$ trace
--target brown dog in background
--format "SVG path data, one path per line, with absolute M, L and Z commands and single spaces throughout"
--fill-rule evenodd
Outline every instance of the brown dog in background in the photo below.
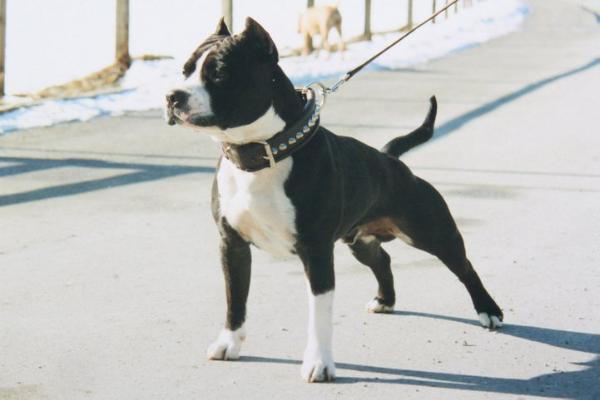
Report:
M 315 35 L 320 35 L 321 39 L 321 48 L 331 52 L 332 48 L 329 43 L 328 38 L 330 30 L 334 27 L 337 31 L 339 36 L 339 44 L 337 50 L 342 51 L 346 48 L 342 36 L 342 31 L 341 26 L 342 22 L 342 18 L 337 5 L 318 5 L 306 9 L 301 15 L 299 19 L 298 32 L 302 34 L 304 38 L 304 44 L 302 54 L 306 55 L 314 50 L 312 39 Z

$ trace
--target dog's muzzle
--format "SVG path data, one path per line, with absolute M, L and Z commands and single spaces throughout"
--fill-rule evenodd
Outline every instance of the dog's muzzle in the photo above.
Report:
M 168 125 L 183 124 L 188 124 L 200 127 L 209 127 L 217 125 L 217 118 L 213 115 L 203 115 L 198 113 L 191 109 L 189 102 L 190 97 L 190 93 L 179 89 L 172 91 L 166 95 L 166 117 Z
M 175 125 L 178 121 L 182 123 L 182 119 L 177 115 L 181 112 L 186 112 L 187 108 L 188 108 L 187 104 L 190 94 L 182 90 L 173 90 L 166 95 L 166 107 L 167 121 L 169 125 Z

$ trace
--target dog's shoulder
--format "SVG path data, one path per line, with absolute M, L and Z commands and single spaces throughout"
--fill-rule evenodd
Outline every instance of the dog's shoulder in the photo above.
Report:
M 381 164 L 389 164 L 390 157 L 379 150 L 353 137 L 337 135 L 328 129 L 321 126 L 319 131 L 311 141 L 306 145 L 306 149 L 300 151 L 294 155 L 294 160 L 298 167 L 312 169 L 329 164 L 338 168 L 348 168 L 352 166 L 359 166 L 364 167 L 364 164 L 374 164 L 381 168 Z

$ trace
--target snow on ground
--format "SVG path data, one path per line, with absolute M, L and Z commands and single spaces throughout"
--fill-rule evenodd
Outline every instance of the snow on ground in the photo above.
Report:
M 178 40 L 177 36 L 161 35 L 160 19 L 145 18 L 145 24 L 132 25 L 132 53 L 150 52 L 174 54 L 175 59 L 147 62 L 135 61 L 122 82 L 123 92 L 92 97 L 66 100 L 50 100 L 34 106 L 19 109 L 0 115 L 0 134 L 31 127 L 47 126 L 70 121 L 85 121 L 98 116 L 121 115 L 126 112 L 162 108 L 165 94 L 169 89 L 184 82 L 180 72 L 183 61 L 197 43 L 210 32 L 218 17 L 216 8 L 215 16 L 205 12 L 201 35 L 192 35 L 188 31 L 179 34 L 187 40 Z M 368 69 L 397 69 L 423 62 L 474 46 L 517 29 L 529 12 L 528 7 L 518 0 L 487 0 L 474 3 L 473 7 L 462 10 L 447 20 L 440 18 L 436 24 L 429 24 L 386 53 L 370 65 Z M 350 69 L 357 65 L 401 35 L 396 33 L 373 37 L 373 41 L 351 44 L 346 52 L 331 54 L 323 52 L 305 57 L 293 57 L 282 59 L 280 63 L 283 69 L 297 85 L 323 80 L 330 83 Z M 262 15 L 266 18 L 257 18 L 272 34 L 280 49 L 294 47 L 299 44 L 295 23 L 293 29 L 282 29 L 280 11 L 296 16 L 305 1 L 301 1 L 298 6 L 279 10 L 259 13 L 239 7 L 234 17 L 235 32 L 242 29 L 243 19 L 239 14 Z M 361 26 L 362 9 L 345 9 L 343 5 L 348 3 L 340 2 L 341 11 L 344 17 L 344 36 L 349 37 L 361 32 L 352 32 Z M 397 23 L 400 17 L 389 11 L 386 19 L 384 10 L 373 9 L 373 21 L 378 18 L 380 25 L 374 29 L 383 29 L 401 25 Z M 143 36 L 147 42 L 135 39 L 137 32 L 148 31 L 154 25 L 153 34 Z M 186 11 L 184 2 L 174 0 L 169 7 L 180 7 L 176 14 Z M 428 11 L 415 9 L 415 22 L 426 18 Z M 145 10 L 157 4 L 159 0 L 147 0 L 144 4 Z M 281 8 L 282 2 L 269 2 L 270 8 Z M 132 15 L 140 5 L 132 0 Z M 169 43 L 178 43 L 170 52 L 166 52 Z M 150 14 L 160 17 L 159 11 Z M 209 17 L 211 29 L 207 29 Z M 11 50 L 10 39 L 7 53 Z M 250 3 L 239 1 L 240 5 Z M 278 32 L 283 32 L 279 39 Z

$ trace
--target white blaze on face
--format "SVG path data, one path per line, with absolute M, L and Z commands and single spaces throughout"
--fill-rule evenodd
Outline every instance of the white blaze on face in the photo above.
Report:
M 195 84 L 182 86 L 174 89 L 182 90 L 189 94 L 186 111 L 176 110 L 175 114 L 182 121 L 184 126 L 196 129 L 210 135 L 215 141 L 239 144 L 264 141 L 285 128 L 285 122 L 277 114 L 271 105 L 265 112 L 250 124 L 223 130 L 217 127 L 206 127 L 196 126 L 190 123 L 190 119 L 195 116 L 206 117 L 214 115 L 210 95 L 206 88 L 200 73 L 200 84 Z M 204 53 L 197 62 L 197 69 L 201 71 L 208 55 L 212 52 L 212 47 Z
M 190 115 L 209 116 L 213 115 L 209 94 L 204 85 L 201 73 L 200 74 L 200 84 L 189 85 L 185 88 L 183 90 L 187 91 L 190 95 L 188 102 L 189 110 Z M 201 71 L 208 55 L 209 55 L 213 48 L 212 47 L 204 52 L 197 62 L 197 71 Z
M 198 85 L 191 85 L 183 89 L 190 94 L 188 101 L 189 114 L 204 117 L 213 115 L 209 93 L 208 92 L 203 84 Z
M 196 116 L 205 117 L 213 115 L 210 98 L 210 96 L 204 85 L 204 83 L 201 78 L 201 83 L 185 84 L 180 85 L 172 89 L 172 91 L 182 91 L 188 94 L 187 104 L 178 105 L 182 108 L 176 108 L 173 110 L 175 115 L 182 121 L 185 126 L 195 127 L 189 123 L 190 118 Z M 210 49 L 205 52 L 197 62 L 197 71 L 201 71 L 206 58 L 210 52 Z M 197 76 L 196 73 L 192 75 L 192 79 Z

